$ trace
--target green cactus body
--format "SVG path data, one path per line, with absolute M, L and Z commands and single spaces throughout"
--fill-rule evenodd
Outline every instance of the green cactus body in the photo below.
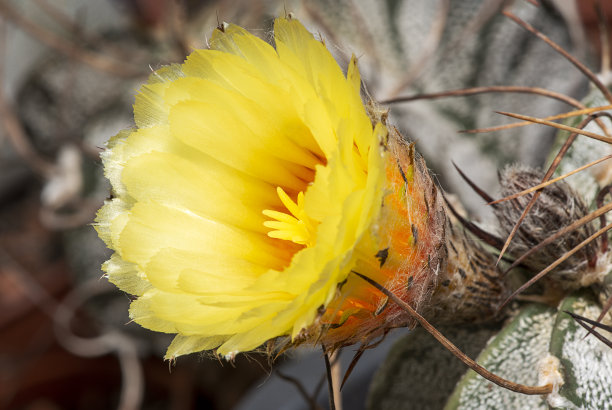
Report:
M 553 393 L 545 398 L 534 396 L 523 396 L 500 388 L 481 378 L 471 371 L 467 373 L 457 386 L 445 409 L 492 408 L 546 408 L 571 409 L 603 409 L 612 404 L 612 350 L 592 336 L 586 337 L 586 331 L 575 322 L 565 311 L 569 311 L 587 317 L 597 317 L 602 310 L 589 293 L 581 293 L 564 298 L 557 311 L 542 305 L 528 305 L 495 337 L 491 341 L 478 358 L 478 362 L 501 376 L 525 383 L 537 383 L 540 374 L 540 383 L 550 380 L 542 379 L 545 369 L 544 360 L 548 357 L 558 358 L 557 365 L 551 370 L 560 372 L 563 384 L 557 387 Z
M 536 370 L 541 359 L 547 355 L 553 324 L 555 320 L 555 310 L 539 304 L 531 304 L 522 309 L 489 343 L 479 356 L 477 361 L 484 367 L 502 377 L 521 383 L 532 385 L 537 384 L 538 375 Z M 489 409 L 513 408 L 547 409 L 545 401 L 540 396 L 530 396 L 518 394 L 495 385 L 479 376 L 474 372 L 470 370 L 460 381 L 445 407 L 447 410 L 458 409 L 491 408 Z
M 552 331 L 550 343 L 550 353 L 559 358 L 563 369 L 564 383 L 561 387 L 558 395 L 550 395 L 549 404 L 554 408 L 581 408 L 604 409 L 612 405 L 612 350 L 592 336 L 584 337 L 588 332 L 563 311 L 568 311 L 585 317 L 596 318 L 601 313 L 601 309 L 589 293 L 581 293 L 566 298 L 561 304 Z

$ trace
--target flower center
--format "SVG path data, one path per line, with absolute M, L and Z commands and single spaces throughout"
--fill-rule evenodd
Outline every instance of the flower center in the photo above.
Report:
M 274 229 L 267 233 L 269 237 L 292 241 L 297 244 L 304 245 L 307 247 L 313 247 L 316 241 L 316 230 L 318 222 L 310 218 L 307 214 L 304 208 L 304 192 L 299 192 L 297 199 L 297 203 L 292 200 L 281 187 L 277 187 L 277 193 L 281 201 L 288 211 L 288 213 L 271 210 L 264 210 L 263 214 L 274 220 L 264 222 L 264 226 Z

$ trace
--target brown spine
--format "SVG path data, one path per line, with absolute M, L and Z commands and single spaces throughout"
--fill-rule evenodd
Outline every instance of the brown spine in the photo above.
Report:
M 422 314 L 432 323 L 439 324 L 483 323 L 498 319 L 500 315 L 498 308 L 510 293 L 509 285 L 496 265 L 496 258 L 482 247 L 477 240 L 469 235 L 463 228 L 453 225 L 450 219 L 447 218 L 445 250 L 447 254 L 446 264 L 442 266 L 437 274 L 438 280 L 429 305 Z

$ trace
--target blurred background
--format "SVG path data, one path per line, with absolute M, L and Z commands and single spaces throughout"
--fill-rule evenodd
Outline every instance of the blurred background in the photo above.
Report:
M 314 395 L 324 406 L 323 363 L 318 351 L 299 351 L 277 360 L 273 371 L 266 357 L 240 355 L 233 364 L 197 355 L 181 357 L 173 367 L 161 359 L 172 337 L 146 330 L 128 322 L 129 297 L 103 279 L 100 264 L 110 255 L 91 226 L 96 211 L 109 194 L 109 186 L 103 176 L 99 155 L 109 137 L 132 125 L 132 106 L 136 91 L 152 71 L 164 65 L 182 61 L 192 49 L 206 47 L 206 39 L 221 21 L 236 23 L 270 42 L 273 18 L 291 11 L 316 35 L 321 36 L 344 68 L 353 52 L 357 55 L 368 94 L 376 100 L 476 86 L 525 85 L 547 88 L 580 99 L 587 91 L 587 80 L 556 52 L 498 13 L 504 5 L 548 35 L 597 72 L 601 71 L 598 55 L 600 40 L 593 1 L 409 0 L 275 1 L 249 0 L 0 0 L 0 409 L 155 409 L 308 408 L 315 406 Z M 461 130 L 501 124 L 508 121 L 492 113 L 497 109 L 539 116 L 551 115 L 567 108 L 562 102 L 529 95 L 488 94 L 457 99 L 428 100 L 391 106 L 391 120 L 416 143 L 445 190 L 457 194 L 471 217 L 487 225 L 488 211 L 452 168 L 453 160 L 484 189 L 495 194 L 497 168 L 516 160 L 536 166 L 543 164 L 554 135 L 548 130 L 536 127 L 489 134 L 457 134 Z M 373 352 L 367 352 L 344 389 L 348 408 L 364 408 L 369 383 L 397 334 Z M 612 14 L 611 2 L 602 2 L 609 19 Z

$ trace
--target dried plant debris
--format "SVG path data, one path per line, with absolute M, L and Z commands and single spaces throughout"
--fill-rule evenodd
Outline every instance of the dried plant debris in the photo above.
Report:
M 520 227 L 509 248 L 512 255 L 518 257 L 588 213 L 588 206 L 569 184 L 562 180 L 544 189 Z M 560 256 L 577 246 L 595 232 L 591 226 L 585 225 L 560 238 L 529 257 L 523 261 L 531 270 L 538 272 L 555 262 Z M 513 165 L 505 167 L 500 176 L 501 196 L 507 197 L 540 183 L 543 175 L 540 171 L 526 166 Z M 551 276 L 551 280 L 559 281 L 563 287 L 575 287 L 578 278 L 587 267 L 588 262 L 593 259 L 596 251 L 595 245 L 591 244 L 575 254 L 558 267 Z M 528 194 L 512 200 L 501 202 L 493 207 L 498 220 L 502 237 L 506 238 L 512 230 L 516 222 L 534 194 Z

